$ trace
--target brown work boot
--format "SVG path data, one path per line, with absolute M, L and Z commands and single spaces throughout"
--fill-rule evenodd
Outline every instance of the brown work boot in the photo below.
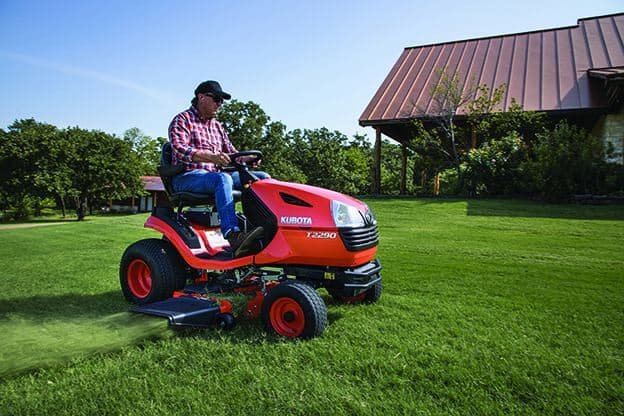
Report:
M 259 226 L 254 228 L 250 232 L 246 233 L 238 231 L 231 231 L 228 235 L 227 239 L 230 245 L 230 249 L 233 253 L 233 257 L 241 257 L 245 255 L 251 254 L 254 249 L 254 241 L 261 237 L 263 233 L 263 227 Z

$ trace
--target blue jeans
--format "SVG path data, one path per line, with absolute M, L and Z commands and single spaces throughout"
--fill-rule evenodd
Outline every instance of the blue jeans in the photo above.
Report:
M 242 190 L 242 186 L 238 172 L 234 172 L 231 174 L 220 172 L 211 172 L 199 169 L 185 172 L 174 177 L 172 183 L 174 191 L 179 192 L 188 192 L 214 194 L 217 210 L 221 223 L 221 230 L 223 235 L 227 236 L 230 231 L 240 231 L 235 211 L 235 204 L 232 194 L 232 189 Z M 271 177 L 264 172 L 253 172 L 260 180 Z
M 232 192 L 233 180 L 229 174 L 220 172 L 212 172 L 198 169 L 185 172 L 174 177 L 172 183 L 174 191 L 179 192 L 188 192 L 210 194 L 214 194 L 217 211 L 221 221 L 221 232 L 226 237 L 230 231 L 240 231 L 235 211 L 235 203 L 233 199 Z
M 231 173 L 230 174 L 233 180 L 233 189 L 237 190 L 242 191 L 242 186 L 239 173 L 238 171 L 235 171 Z M 268 173 L 260 171 L 254 171 L 250 172 L 252 173 L 259 179 L 266 179 L 271 177 Z

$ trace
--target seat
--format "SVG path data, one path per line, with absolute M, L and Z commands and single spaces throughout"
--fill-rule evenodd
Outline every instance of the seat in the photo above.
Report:
M 214 194 L 207 194 L 188 192 L 174 192 L 172 184 L 173 177 L 185 171 L 183 165 L 176 165 L 172 164 L 172 145 L 167 141 L 162 148 L 160 164 L 158 171 L 171 205 L 177 207 L 179 212 L 184 206 L 211 205 L 215 205 Z M 241 195 L 241 191 L 233 190 L 233 196 L 235 201 L 240 200 Z

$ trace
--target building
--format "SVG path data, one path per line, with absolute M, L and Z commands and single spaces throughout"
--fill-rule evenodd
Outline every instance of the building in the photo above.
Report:
M 141 176 L 141 179 L 144 185 L 144 190 L 148 194 L 125 199 L 121 201 L 111 201 L 107 211 L 118 212 L 129 212 L 133 213 L 142 212 L 150 212 L 157 201 L 163 198 L 166 198 L 165 189 L 160 177 L 156 176 Z
M 432 115 L 427 113 L 432 107 L 431 91 L 438 84 L 440 71 L 457 75 L 465 91 L 470 89 L 470 84 L 485 85 L 492 91 L 504 84 L 506 88 L 501 110 L 507 110 L 514 99 L 524 110 L 543 111 L 553 116 L 581 120 L 583 124 L 616 148 L 618 161 L 624 164 L 624 13 L 579 19 L 574 26 L 442 43 L 405 48 L 359 119 L 359 125 L 373 127 L 376 132 L 373 184 L 373 193 L 380 190 L 380 150 L 382 134 L 403 144 L 413 136 L 412 119 L 426 120 Z M 465 116 L 465 108 L 459 107 L 458 122 Z

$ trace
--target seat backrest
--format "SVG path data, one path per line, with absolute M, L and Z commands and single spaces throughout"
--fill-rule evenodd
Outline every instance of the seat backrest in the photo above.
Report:
M 168 195 L 173 195 L 172 178 L 176 175 L 184 171 L 184 167 L 181 165 L 172 165 L 172 147 L 170 141 L 163 144 L 161 153 L 160 166 L 158 166 L 158 171 L 164 186 L 165 190 Z
M 184 165 L 176 165 L 172 164 L 172 154 L 173 150 L 170 143 L 166 142 L 162 147 L 160 165 L 158 171 L 160 176 L 170 203 L 174 206 L 177 206 L 179 210 L 184 206 L 211 205 L 215 203 L 213 194 L 202 194 L 190 192 L 174 192 L 172 184 L 173 177 L 185 171 Z M 241 192 L 235 189 L 232 193 L 235 201 L 241 201 Z

